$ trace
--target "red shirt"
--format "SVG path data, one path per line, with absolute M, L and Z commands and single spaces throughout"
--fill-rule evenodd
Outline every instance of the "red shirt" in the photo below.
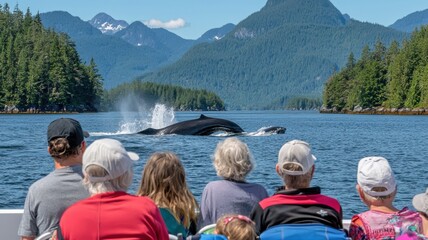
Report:
M 78 202 L 67 209 L 64 213 L 60 221 L 61 232 L 65 240 L 79 240 L 118 239 L 135 240 L 139 239 L 152 240 L 169 240 L 168 232 L 159 210 L 152 200 L 146 197 L 135 196 L 122 192 L 109 192 L 96 195 Z

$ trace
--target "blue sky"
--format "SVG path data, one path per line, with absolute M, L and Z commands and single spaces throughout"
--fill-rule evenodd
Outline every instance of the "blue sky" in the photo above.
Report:
M 158 26 L 164 27 L 182 37 L 188 39 L 196 39 L 209 29 L 220 27 L 228 23 L 232 23 L 236 24 L 247 17 L 251 14 L 261 9 L 265 4 L 267 0 L 7 0 L 0 0 L 1 4 L 8 3 L 12 9 L 17 3 L 21 10 L 26 10 L 28 6 L 33 14 L 38 11 L 42 13 L 57 10 L 63 10 L 86 21 L 89 20 L 99 12 L 104 12 L 116 19 L 121 20 L 126 20 L 129 24 L 136 20 L 141 21 L 153 27 Z M 330 0 L 342 13 L 347 13 L 353 18 L 357 20 L 381 24 L 387 26 L 393 23 L 397 20 L 413 12 L 428 9 L 428 0 Z

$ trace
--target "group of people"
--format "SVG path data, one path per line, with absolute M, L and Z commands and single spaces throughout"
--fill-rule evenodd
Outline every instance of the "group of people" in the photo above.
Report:
M 349 229 L 343 229 L 343 218 L 342 207 L 337 199 L 321 194 L 321 188 L 310 185 L 315 172 L 315 158 L 308 143 L 300 140 L 293 140 L 284 144 L 279 151 L 276 172 L 283 181 L 284 185 L 270 197 L 263 185 L 247 182 L 246 177 L 254 167 L 254 161 L 248 146 L 236 137 L 230 137 L 218 143 L 213 158 L 213 165 L 220 179 L 209 183 L 205 186 L 199 204 L 188 187 L 184 168 L 177 155 L 171 152 L 157 152 L 151 155 L 145 164 L 140 185 L 135 195 L 127 192 L 133 178 L 133 164 L 140 158 L 136 153 L 127 151 L 119 141 L 107 138 L 96 140 L 87 147 L 85 139 L 88 134 L 75 119 L 61 118 L 50 123 L 47 130 L 48 151 L 54 161 L 54 171 L 32 184 L 28 191 L 24 207 L 24 212 L 18 232 L 22 240 L 31 240 L 46 232 L 52 233 L 52 239 L 152 239 L 167 240 L 172 235 L 190 239 L 203 239 L 205 234 L 198 234 L 198 230 L 205 226 L 215 225 L 214 234 L 230 240 L 252 240 L 277 226 L 317 224 L 341 231 L 352 239 L 428 239 L 428 192 L 416 195 L 413 200 L 414 211 L 407 208 L 397 209 L 392 204 L 397 191 L 397 186 L 393 172 L 387 160 L 382 157 L 364 157 L 358 164 L 356 189 L 363 203 L 367 205 L 369 211 L 353 215 Z

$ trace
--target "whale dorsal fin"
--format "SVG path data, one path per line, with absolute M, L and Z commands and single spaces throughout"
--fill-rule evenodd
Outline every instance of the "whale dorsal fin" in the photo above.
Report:
M 202 119 L 209 118 L 203 114 L 201 114 L 199 118 L 200 119 Z

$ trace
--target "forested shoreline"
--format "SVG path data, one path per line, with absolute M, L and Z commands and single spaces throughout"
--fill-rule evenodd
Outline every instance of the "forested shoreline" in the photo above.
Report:
M 351 52 L 346 65 L 340 72 L 334 74 L 327 82 L 324 89 L 322 113 L 352 113 L 375 114 L 423 115 L 428 115 L 428 26 L 425 26 L 413 32 L 411 38 L 403 41 L 401 47 L 398 42 L 393 42 L 388 49 L 379 41 L 371 51 L 367 45 L 363 50 L 360 58 L 357 62 Z
M 121 102 L 128 97 L 132 97 L 137 103 L 128 103 L 128 110 L 137 110 L 138 107 L 143 104 L 152 106 L 157 103 L 161 103 L 173 108 L 178 111 L 193 111 L 197 110 L 208 111 L 225 111 L 225 106 L 223 100 L 218 96 L 212 92 L 204 90 L 189 89 L 166 84 L 160 84 L 149 82 L 143 82 L 139 80 L 134 80 L 133 82 L 122 84 L 117 87 L 105 92 L 103 100 L 102 109 L 108 111 L 115 111 L 119 110 Z
M 96 64 L 93 60 L 87 65 L 82 63 L 76 50 L 74 44 L 66 34 L 59 34 L 44 28 L 38 14 L 33 17 L 28 9 L 25 14 L 16 7 L 11 13 L 9 7 L 6 3 L 0 10 L 0 103 L 2 107 L 0 111 L 8 113 L 26 112 L 30 113 L 49 112 L 71 112 L 96 111 L 100 103 L 102 92 L 102 79 L 98 72 Z

